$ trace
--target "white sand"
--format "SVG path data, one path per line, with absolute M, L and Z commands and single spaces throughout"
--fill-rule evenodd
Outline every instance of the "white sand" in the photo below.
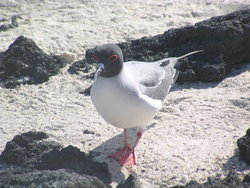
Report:
M 113 127 L 104 121 L 96 112 L 89 97 L 79 93 L 92 83 L 80 76 L 67 74 L 68 66 L 63 69 L 61 73 L 51 78 L 48 83 L 37 85 L 25 85 L 15 89 L 6 89 L 0 88 L 0 152 L 4 149 L 6 142 L 12 139 L 14 135 L 32 130 L 43 131 L 49 133 L 51 139 L 59 142 L 66 146 L 70 144 L 78 147 L 85 152 L 93 151 L 98 161 L 104 161 L 108 163 L 113 177 L 113 185 L 127 177 L 130 172 L 136 172 L 143 183 L 144 187 L 153 187 L 160 184 L 173 185 L 180 182 L 185 183 L 192 179 L 202 182 L 210 175 L 218 174 L 222 176 L 230 169 L 236 169 L 240 174 L 248 171 L 239 171 L 248 167 L 243 162 L 239 163 L 234 155 L 236 147 L 236 140 L 243 135 L 250 124 L 250 65 L 248 64 L 234 70 L 226 79 L 219 83 L 193 83 L 180 85 L 176 84 L 167 98 L 164 107 L 154 120 L 152 125 L 146 130 L 138 147 L 138 165 L 131 168 L 120 168 L 116 161 L 108 159 L 107 155 L 113 152 L 123 144 L 122 130 Z M 13 15 L 21 15 L 19 27 L 0 33 L 0 51 L 5 51 L 11 42 L 20 35 L 31 38 L 47 53 L 63 55 L 75 60 L 83 58 L 86 49 L 108 42 L 119 42 L 162 33 L 170 28 L 188 25 L 215 16 L 224 14 L 243 8 L 250 8 L 250 0 L 221 1 L 203 0 L 190 1 L 172 0 L 145 1 L 141 0 L 133 1 L 90 1 L 86 0 L 70 2 L 66 0 L 44 1 L 33 0 L 28 3 L 24 0 L 1 0 L 0 5 L 0 15 L 8 19 Z M 83 134 L 84 129 L 93 130 L 95 134 Z

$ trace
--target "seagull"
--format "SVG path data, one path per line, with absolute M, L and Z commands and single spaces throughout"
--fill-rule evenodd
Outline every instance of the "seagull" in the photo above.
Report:
M 178 60 L 193 54 L 200 52 L 201 51 L 194 51 L 179 57 L 171 57 L 152 62 L 130 61 L 124 63 L 123 53 L 119 46 L 115 44 L 105 44 L 94 49 L 92 56 L 98 63 L 93 84 L 90 91 L 91 99 L 97 111 L 102 117 L 106 121 L 115 127 L 124 129 L 124 135 L 125 145 L 123 149 L 109 156 L 116 159 L 121 166 L 126 165 L 132 165 L 136 164 L 135 149 L 142 135 L 142 128 L 150 122 L 161 108 L 164 100 L 166 96 L 178 77 L 178 71 L 175 67 L 178 65 Z M 127 132 L 127 128 L 133 128 L 135 127 L 139 127 L 135 144 L 132 146 L 128 144 Z

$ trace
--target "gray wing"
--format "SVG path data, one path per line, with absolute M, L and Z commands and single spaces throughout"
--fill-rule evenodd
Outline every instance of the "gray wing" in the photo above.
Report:
M 123 65 L 127 67 L 125 68 L 131 73 L 130 75 L 134 77 L 132 78 L 136 81 L 135 82 L 139 84 L 140 91 L 144 94 L 154 99 L 163 101 L 176 80 L 178 75 L 178 71 L 174 68 L 175 63 L 177 62 L 177 58 L 166 58 L 155 62 L 139 62 L 135 61 L 127 62 Z

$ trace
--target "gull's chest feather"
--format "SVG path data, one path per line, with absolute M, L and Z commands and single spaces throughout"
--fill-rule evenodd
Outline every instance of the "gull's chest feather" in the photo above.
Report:
M 96 81 L 92 86 L 91 91 L 91 99 L 93 103 L 97 110 L 104 119 L 111 124 L 117 127 L 121 127 L 122 128 L 126 127 L 145 126 L 145 124 L 153 118 L 157 111 L 153 106 L 141 97 L 137 85 L 132 83 L 133 82 L 130 78 L 123 74 L 118 76 L 109 78 L 105 78 L 99 77 Z

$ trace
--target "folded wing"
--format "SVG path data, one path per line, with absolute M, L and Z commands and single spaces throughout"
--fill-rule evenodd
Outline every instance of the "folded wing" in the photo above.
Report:
M 138 83 L 141 93 L 148 96 L 149 97 L 154 99 L 163 101 L 176 80 L 178 75 L 178 71 L 174 68 L 175 65 L 178 60 L 177 58 L 166 58 L 161 60 L 153 62 L 141 62 L 133 61 L 127 62 L 123 65 L 127 67 L 125 68 L 132 74 L 130 74 L 135 82 Z

